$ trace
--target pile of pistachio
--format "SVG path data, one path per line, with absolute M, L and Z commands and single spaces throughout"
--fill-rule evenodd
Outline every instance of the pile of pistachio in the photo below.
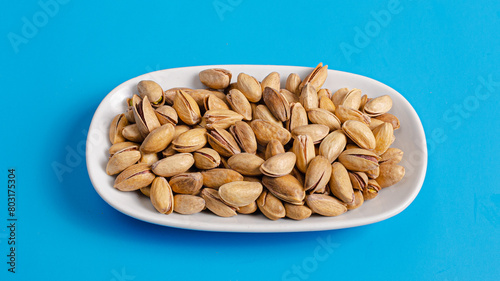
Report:
M 369 98 L 358 89 L 340 88 L 335 93 L 322 87 L 327 77 L 327 66 L 320 64 L 302 80 L 296 73 L 288 75 L 284 89 L 280 83 L 280 73 L 272 72 L 260 82 L 248 74 L 240 73 L 233 84 L 231 71 L 223 69 L 207 69 L 199 73 L 199 78 L 208 89 L 171 88 L 165 91 L 155 81 L 143 80 L 137 84 L 138 94 L 127 100 L 127 111 L 116 116 L 111 122 L 109 134 L 112 145 L 109 150 L 110 158 L 106 168 L 107 175 L 118 175 L 113 186 L 122 191 L 140 191 L 151 200 L 153 206 L 160 213 L 194 214 L 207 209 L 219 216 L 230 217 L 238 214 L 250 214 L 259 210 L 271 221 L 286 217 L 296 220 L 306 219 L 313 214 L 336 216 L 361 206 L 364 201 L 375 198 L 381 189 L 399 182 L 405 174 L 404 167 L 397 165 L 403 157 L 402 150 L 389 147 L 395 140 L 394 131 L 400 127 L 399 120 L 388 112 L 392 106 L 392 99 L 387 95 Z

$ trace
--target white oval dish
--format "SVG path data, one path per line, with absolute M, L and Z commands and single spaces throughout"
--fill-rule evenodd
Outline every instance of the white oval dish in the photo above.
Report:
M 179 228 L 210 231 L 239 232 L 294 232 L 327 230 L 354 227 L 374 223 L 391 217 L 403 211 L 415 198 L 421 189 L 425 176 L 427 164 L 427 151 L 425 135 L 420 119 L 414 109 L 402 95 L 385 84 L 363 76 L 334 70 L 328 70 L 328 77 L 323 87 L 334 91 L 343 87 L 360 89 L 371 98 L 385 94 L 390 95 L 393 101 L 393 107 L 390 112 L 398 117 L 402 127 L 395 132 L 396 140 L 392 147 L 401 148 L 405 152 L 402 164 L 406 170 L 406 176 L 396 185 L 383 189 L 375 199 L 367 201 L 359 208 L 336 217 L 313 216 L 300 222 L 285 218 L 274 222 L 266 218 L 262 214 L 240 215 L 229 218 L 222 218 L 206 211 L 192 215 L 182 215 L 178 214 L 162 215 L 155 210 L 148 198 L 136 192 L 121 192 L 113 187 L 114 177 L 108 176 L 105 171 L 110 144 L 108 134 L 109 125 L 114 116 L 126 110 L 126 99 L 137 93 L 136 85 L 141 80 L 154 80 L 165 89 L 176 87 L 204 88 L 198 78 L 198 72 L 208 68 L 224 68 L 233 72 L 233 82 L 241 71 L 261 80 L 271 72 L 276 71 L 281 74 L 282 86 L 290 73 L 296 73 L 305 78 L 312 68 L 289 66 L 255 65 L 214 65 L 212 66 L 199 66 L 161 70 L 142 75 L 124 82 L 109 93 L 100 104 L 93 117 L 88 134 L 86 148 L 86 159 L 89 176 L 96 191 L 110 205 L 121 212 L 137 219 L 156 224 Z

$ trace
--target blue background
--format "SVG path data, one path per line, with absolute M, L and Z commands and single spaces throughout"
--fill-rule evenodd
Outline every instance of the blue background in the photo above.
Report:
M 390 1 L 301 1 L 291 2 L 235 0 L 197 1 L 153 1 L 149 3 L 126 1 L 66 1 L 46 10 L 36 1 L 8 1 L 0 11 L 1 100 L 1 174 L 4 182 L 0 196 L 0 280 L 328 280 L 498 280 L 500 208 L 499 145 L 500 126 L 498 116 L 500 85 L 500 1 L 401 1 L 393 7 Z M 429 154 L 426 180 L 416 200 L 400 215 L 379 223 L 345 230 L 284 234 L 237 234 L 190 231 L 154 225 L 129 218 L 106 204 L 93 189 L 87 174 L 83 149 L 93 113 L 104 96 L 121 82 L 154 70 L 187 66 L 218 64 L 272 64 L 315 66 L 320 60 L 334 69 L 365 75 L 389 85 L 404 95 L 419 113 L 427 135 Z M 17 175 L 17 274 L 7 273 L 7 193 L 5 185 L 8 168 L 15 168 Z M 65 164 L 69 170 L 59 178 L 51 166 L 55 163 Z M 375 17 L 389 14 L 381 24 L 376 23 Z M 487 88 L 481 81 L 492 80 Z

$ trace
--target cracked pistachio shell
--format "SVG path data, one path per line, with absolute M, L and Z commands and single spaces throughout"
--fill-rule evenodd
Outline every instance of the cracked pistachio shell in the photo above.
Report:
M 176 111 L 179 117 L 182 121 L 188 125 L 195 125 L 201 121 L 201 115 L 199 107 L 193 97 L 182 90 L 178 90 L 176 95 L 174 99 L 173 107 Z
M 315 157 L 315 148 L 312 139 L 309 135 L 300 135 L 295 138 L 293 143 L 292 152 L 294 152 L 297 158 L 296 162 L 296 166 L 302 173 L 306 173 L 307 166 L 311 160 Z
M 384 122 L 375 118 L 371 118 L 369 126 L 370 130 L 372 130 L 372 131 L 377 127 L 384 123 Z
M 374 135 L 367 125 L 359 121 L 349 120 L 343 123 L 342 128 L 347 137 L 348 137 L 355 143 L 360 147 L 364 149 L 368 149 L 372 150 L 376 147 L 376 143 Z
M 214 95 L 220 99 L 224 101 L 225 99 L 224 95 L 220 96 L 218 91 L 212 91 L 205 89 L 182 89 L 185 93 L 192 97 L 200 109 L 205 107 L 205 99 L 210 95 Z
M 375 198 L 378 194 L 378 192 L 382 189 L 376 180 L 369 180 L 366 188 L 362 191 L 363 195 L 365 201 L 368 200 Z
M 227 204 L 234 207 L 241 207 L 249 205 L 253 202 L 259 197 L 262 192 L 263 188 L 261 183 L 257 182 L 236 181 L 228 183 L 221 186 L 218 190 L 219 195 L 222 200 Z
M 353 108 L 348 108 L 342 105 L 340 105 L 336 107 L 335 114 L 337 116 L 341 123 L 343 123 L 347 121 L 348 120 L 354 120 L 362 122 L 368 125 L 371 121 L 370 117 L 358 110 L 352 109 Z
M 209 110 L 224 109 L 229 109 L 228 105 L 221 99 L 216 96 L 212 94 L 209 94 L 208 96 L 207 94 L 203 101 L 204 107 L 204 108 L 207 112 Z
M 368 101 L 369 100 L 366 94 L 364 94 L 361 98 L 360 106 L 359 106 L 358 110 L 363 111 L 363 109 L 365 105 Z
M 237 215 L 235 207 L 231 207 L 225 204 L 220 197 L 217 190 L 209 188 L 204 188 L 201 193 L 202 198 L 205 200 L 205 204 L 208 209 L 215 214 L 222 217 L 231 217 Z
M 131 146 L 123 149 L 114 153 L 109 160 L 106 167 L 106 174 L 111 175 L 117 174 L 136 163 L 141 158 L 141 154 L 135 146 Z
M 348 169 L 352 171 L 359 171 L 364 172 L 369 171 L 375 169 L 379 166 L 378 161 L 380 158 L 374 153 L 368 150 L 362 149 L 347 149 L 341 153 L 339 157 L 339 161 Z
M 308 111 L 307 112 L 308 117 L 310 122 L 314 124 L 320 124 L 325 125 L 329 128 L 329 132 L 330 131 L 336 130 L 341 128 L 341 124 L 339 119 L 334 114 L 327 110 L 319 108 L 315 108 Z
M 254 107 L 253 108 L 253 115 L 255 120 L 258 119 L 265 120 L 263 121 L 268 121 L 280 127 L 283 127 L 283 123 L 276 119 L 269 109 L 266 105 L 261 104 Z
M 295 165 L 296 161 L 296 155 L 292 152 L 288 152 L 284 153 L 281 153 L 273 156 L 266 160 L 260 167 L 260 171 L 265 175 L 271 177 L 279 177 L 284 176 L 290 173 L 293 169 Z
M 310 191 L 312 193 L 320 193 L 324 192 L 326 186 L 330 180 L 332 173 L 332 167 L 328 159 L 320 155 L 313 158 L 310 162 L 307 168 L 305 175 L 305 182 L 304 186 L 306 191 Z
M 155 129 L 148 134 L 141 145 L 140 150 L 144 153 L 156 153 L 161 151 L 165 149 L 169 145 L 173 138 L 175 130 L 173 125 L 169 123 L 161 126 Z
M 210 148 L 201 148 L 193 153 L 193 155 L 195 162 L 195 166 L 199 169 L 206 170 L 215 168 L 219 166 L 221 162 L 221 159 L 219 153 L 214 150 Z
M 163 125 L 169 123 L 175 126 L 178 122 L 178 117 L 177 113 L 173 107 L 166 105 L 164 105 L 157 108 L 156 107 L 155 113 L 161 125 Z
M 245 96 L 248 100 L 248 101 L 256 103 L 256 102 L 261 101 L 260 100 L 262 96 L 262 89 L 260 84 L 257 79 L 251 76 L 244 73 L 240 73 L 237 78 L 237 87 Z
M 228 129 L 242 150 L 248 153 L 256 154 L 257 150 L 257 144 L 256 137 L 254 132 L 248 123 L 242 121 L 238 121 Z
M 149 80 L 143 80 L 139 82 L 137 86 L 138 92 L 141 98 L 143 98 L 147 96 L 153 107 L 157 107 L 162 106 L 165 102 L 165 100 L 163 96 L 164 94 L 163 90 L 159 84 L 153 81 Z
M 188 215 L 198 213 L 202 211 L 205 207 L 205 201 L 202 197 L 198 196 L 182 194 L 176 194 L 178 195 L 174 195 L 174 212 L 181 214 Z
M 254 213 L 257 209 L 258 208 L 257 205 L 256 201 L 254 201 L 249 204 L 245 206 L 239 207 L 236 208 L 237 212 L 243 214 L 250 214 Z
M 354 201 L 350 203 L 347 204 L 347 209 L 349 210 L 353 210 L 360 207 L 364 202 L 364 197 L 362 192 L 358 190 L 355 190 L 354 193 Z
M 395 148 L 388 148 L 387 151 L 380 156 L 381 158 L 379 162 L 379 164 L 397 164 L 401 161 L 403 156 L 403 152 L 401 149 Z
M 292 132 L 292 137 L 295 138 L 299 135 L 306 135 L 310 136 L 314 144 L 318 144 L 319 143 L 327 136 L 329 132 L 329 128 L 325 125 L 319 124 L 310 124 L 308 125 L 300 126 L 293 129 Z
M 263 190 L 256 202 L 259 209 L 266 217 L 272 220 L 277 220 L 281 218 L 285 217 L 286 213 L 285 208 L 282 202 L 272 194 L 266 190 Z
M 172 213 L 174 208 L 174 202 L 172 190 L 166 179 L 162 177 L 156 177 L 153 181 L 151 186 L 150 193 L 150 199 L 153 205 L 157 211 L 163 214 L 167 214 L 167 215 Z
M 164 91 L 164 95 L 165 103 L 169 105 L 173 105 L 176 95 L 179 90 L 182 90 L 186 92 L 191 90 L 190 88 L 180 87 L 174 87 L 176 88 L 171 88 Z
M 139 143 L 143 141 L 144 139 L 140 132 L 137 124 L 132 124 L 123 128 L 122 133 L 122 134 L 124 137 L 126 139 L 133 142 L 137 142 Z
M 231 134 L 227 131 L 223 129 L 216 128 L 208 132 L 207 136 L 209 145 L 222 156 L 226 157 L 230 157 L 235 154 L 242 153 L 236 141 Z
M 176 151 L 185 153 L 189 152 L 193 152 L 205 146 L 207 142 L 207 133 L 206 129 L 202 128 L 195 128 L 182 133 L 173 141 L 172 140 L 173 147 Z
M 286 89 L 280 89 L 279 91 L 285 98 L 289 104 L 299 102 L 299 97 L 295 94 Z
M 273 88 L 266 87 L 263 92 L 263 100 L 274 117 L 275 117 L 282 122 L 287 121 L 290 117 L 290 105 L 288 101 L 285 96 L 280 93 L 279 89 L 277 90 Z
M 319 108 L 324 109 L 332 113 L 335 113 L 336 108 L 332 101 L 328 97 L 324 96 L 320 98 L 319 99 Z
M 349 177 L 354 190 L 363 190 L 366 188 L 369 179 L 365 172 L 349 172 Z
M 227 129 L 236 122 L 243 119 L 242 115 L 234 111 L 227 109 L 217 109 L 215 110 L 209 110 L 205 112 L 203 118 L 206 124 L 206 128 L 211 130 L 216 128 L 223 129 Z
M 392 107 L 393 102 L 392 101 L 391 97 L 387 95 L 383 95 L 370 100 L 365 104 L 363 108 L 363 112 L 367 114 L 368 116 L 373 117 L 381 115 L 389 111 Z
M 306 110 L 304 108 L 301 103 L 298 102 L 290 104 L 290 117 L 288 121 L 287 119 L 285 126 L 287 130 L 292 131 L 296 128 L 302 126 L 304 126 L 308 124 L 308 118 Z
M 262 80 L 261 85 L 262 92 L 264 92 L 265 88 L 268 87 L 269 87 L 277 91 L 281 90 L 280 89 L 280 74 L 276 72 L 272 72 Z
M 400 128 L 400 123 L 399 119 L 395 116 L 389 113 L 385 113 L 381 115 L 380 115 L 374 118 L 385 122 L 390 123 L 393 127 L 394 130 L 396 130 Z
M 132 107 L 129 107 L 125 113 L 124 113 L 127 120 L 130 124 L 135 123 L 135 118 L 133 114 L 133 110 Z
M 377 168 L 367 171 L 365 171 L 365 172 L 369 179 L 374 179 L 378 178 L 378 177 L 380 173 L 380 169 L 379 167 L 375 167 Z
M 285 88 L 292 93 L 296 94 L 298 91 L 299 86 L 301 83 L 301 79 L 299 75 L 295 73 L 291 73 L 287 78 Z
M 372 131 L 375 138 L 376 144 L 375 149 L 373 150 L 376 154 L 380 155 L 386 152 L 389 147 L 393 142 L 393 128 L 391 124 L 387 123 L 383 123 Z
M 379 177 L 376 178 L 377 183 L 379 184 L 381 188 L 383 188 L 391 186 L 397 183 L 404 177 L 405 173 L 405 168 L 402 166 L 395 164 L 381 164 L 379 168 L 380 168 L 380 173 Z
M 170 177 L 186 172 L 194 163 L 194 159 L 191 153 L 179 153 L 162 159 L 152 165 L 151 168 L 154 173 L 159 176 L 166 177 Z
M 299 180 L 291 175 L 290 174 L 283 176 L 279 177 L 275 177 L 263 176 L 262 180 L 262 184 L 275 196 L 281 200 L 293 204 L 301 205 L 303 200 L 305 196 L 305 192 L 302 185 Z
M 319 104 L 319 101 L 316 88 L 312 85 L 308 83 L 302 89 L 299 98 L 300 103 L 301 103 L 306 110 L 309 110 L 314 108 L 318 108 Z
M 332 94 L 331 90 L 324 88 L 318 90 L 318 99 L 320 99 L 324 96 L 325 96 L 329 99 L 331 99 L 332 95 Z
M 161 126 L 161 125 L 149 100 L 146 95 L 142 100 L 138 101 L 139 97 L 135 96 L 134 95 L 132 103 L 134 104 L 132 108 L 133 110 L 135 120 L 140 133 L 144 138 L 153 130 Z
M 114 185 L 115 188 L 121 191 L 133 191 L 149 185 L 154 180 L 155 176 L 151 171 L 151 168 L 146 164 L 136 164 L 127 168 L 118 175 L 115 180 Z
M 121 142 L 119 143 L 113 144 L 109 149 L 110 158 L 111 157 L 117 152 L 124 149 L 129 149 L 136 148 L 136 150 L 138 150 L 140 145 L 136 143 L 132 142 Z
M 196 195 L 198 194 L 203 184 L 203 178 L 201 172 L 193 172 L 191 173 L 183 173 L 173 176 L 169 181 L 170 186 L 175 193 Z
M 243 175 L 231 169 L 223 168 L 217 168 L 209 170 L 202 171 L 203 181 L 203 185 L 207 187 L 217 189 L 224 184 L 235 181 L 243 181 Z
M 210 88 L 217 89 L 223 89 L 229 86 L 230 82 L 231 82 L 232 74 L 229 70 L 218 68 L 211 68 L 213 69 L 208 69 L 204 70 L 199 73 L 199 78 L 201 82 L 205 85 Z
M 125 141 L 125 137 L 122 134 L 123 129 L 129 124 L 128 120 L 126 119 L 125 114 L 119 114 L 114 117 L 110 125 L 109 132 L 109 138 L 112 144 L 114 144 Z
M 337 107 L 342 104 L 343 101 L 345 97 L 349 92 L 349 89 L 347 88 L 341 88 L 338 90 L 333 94 L 331 99 L 335 106 L 336 107 Z
M 343 105 L 344 107 L 353 109 L 358 110 L 361 102 L 361 90 L 355 88 L 355 89 L 350 90 L 344 97 L 340 105 Z
M 310 217 L 312 213 L 311 209 L 309 207 L 302 205 L 295 205 L 287 203 L 284 203 L 285 210 L 286 214 L 286 217 L 296 220 L 302 220 Z
M 331 196 L 322 194 L 313 194 L 306 196 L 306 204 L 313 212 L 323 216 L 337 216 L 347 212 L 347 208 L 345 204 L 339 200 Z
M 319 154 L 327 158 L 330 163 L 334 162 L 342 152 L 346 146 L 347 140 L 345 135 L 342 130 L 337 130 L 332 132 L 324 138 L 319 147 Z
M 262 120 L 253 120 L 250 124 L 256 136 L 257 141 L 260 145 L 265 146 L 273 139 L 280 141 L 284 146 L 289 142 L 291 138 L 291 134 L 289 131 L 270 122 Z
M 248 176 L 257 176 L 262 174 L 260 167 L 264 162 L 265 160 L 254 154 L 246 153 L 240 153 L 234 155 L 229 158 L 227 162 L 230 168 L 238 172 L 243 175 Z
M 265 160 L 267 160 L 273 156 L 274 156 L 281 153 L 285 153 L 284 146 L 277 140 L 272 140 L 267 144 L 265 154 Z
M 159 161 L 159 158 L 157 153 L 141 153 L 141 159 L 140 157 L 139 163 L 144 163 L 150 165 L 154 164 L 155 162 Z
M 316 89 L 320 89 L 323 85 L 326 80 L 328 73 L 327 68 L 328 70 L 328 65 L 323 66 L 323 64 L 319 63 L 313 70 L 300 84 L 298 88 L 298 91 L 302 91 L 303 88 L 309 83 Z
M 248 99 L 244 96 L 242 92 L 237 89 L 233 89 L 231 90 L 230 90 L 226 97 L 227 100 L 229 104 L 233 110 L 241 115 L 242 115 L 244 120 L 252 120 L 252 108 Z
M 354 199 L 354 192 L 349 176 L 347 169 L 339 162 L 332 163 L 332 170 L 330 179 L 329 184 L 331 193 L 339 199 L 345 203 L 352 203 Z

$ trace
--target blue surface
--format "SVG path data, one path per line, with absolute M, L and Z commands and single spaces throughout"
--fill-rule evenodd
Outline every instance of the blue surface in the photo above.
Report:
M 441 1 L 434 3 L 419 1 L 378 1 L 331 1 L 283 3 L 236 0 L 197 1 L 152 1 L 148 5 L 123 1 L 66 1 L 45 11 L 37 1 L 12 1 L 0 11 L 2 110 L 1 164 L 3 183 L 7 181 L 7 169 L 15 167 L 17 184 L 16 274 L 8 272 L 7 186 L 0 193 L 0 280 L 407 280 L 499 280 L 499 263 L 500 183 L 499 146 L 500 125 L 498 117 L 500 86 L 500 1 Z M 106 204 L 93 189 L 87 174 L 83 149 L 92 115 L 102 98 L 121 82 L 153 70 L 186 66 L 218 64 L 274 64 L 315 66 L 320 60 L 332 68 L 364 75 L 389 85 L 404 95 L 419 113 L 426 131 L 429 150 L 427 178 L 418 197 L 405 211 L 395 217 L 376 224 L 344 230 L 287 234 L 235 234 L 188 231 L 153 225 L 127 217 Z M 56 162 L 69 168 L 59 179 L 52 167 Z M 379 24 L 375 22 L 376 15 L 386 15 Z

